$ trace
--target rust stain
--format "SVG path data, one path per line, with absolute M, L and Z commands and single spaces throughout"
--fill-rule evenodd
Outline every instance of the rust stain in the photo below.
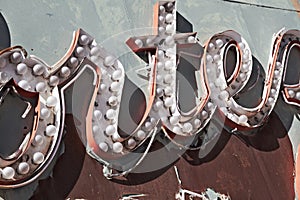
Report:
M 293 5 L 296 10 L 300 10 L 300 4 L 298 0 L 291 0 L 291 1 Z M 298 15 L 300 18 L 300 14 L 298 11 Z
M 296 184 L 296 192 L 299 198 L 300 194 L 300 176 L 299 178 L 300 174 L 300 155 L 299 157 L 300 149 L 300 145 L 298 145 L 297 155 L 296 162 L 296 168 L 295 166 L 296 174 L 295 180 Z

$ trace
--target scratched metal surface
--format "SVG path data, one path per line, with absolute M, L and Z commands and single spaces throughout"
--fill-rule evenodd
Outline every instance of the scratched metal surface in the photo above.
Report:
M 22 45 L 31 54 L 37 55 L 48 63 L 53 64 L 63 56 L 71 41 L 73 31 L 80 27 L 90 34 L 108 50 L 118 56 L 133 80 L 140 84 L 132 72 L 136 68 L 145 65 L 131 53 L 125 43 L 130 36 L 147 34 L 151 33 L 154 0 L 86 0 L 62 1 L 30 0 L 23 2 L 16 0 L 5 0 L 0 2 L 0 8 L 9 25 L 12 45 Z M 299 129 L 299 120 L 294 116 L 289 114 L 291 109 L 280 102 L 271 117 L 270 122 L 262 132 L 260 138 L 247 138 L 248 145 L 237 138 L 224 133 L 220 148 L 207 160 L 180 159 L 177 163 L 184 187 L 199 192 L 209 187 L 223 193 L 228 193 L 234 199 L 294 199 L 293 178 L 293 170 L 294 164 L 292 148 L 296 149 L 300 139 L 297 134 Z M 114 182 L 106 180 L 102 175 L 101 166 L 85 154 L 80 142 L 76 136 L 76 131 L 72 124 L 71 115 L 67 119 L 68 132 L 65 138 L 64 154 L 59 158 L 59 162 L 55 165 L 52 178 L 36 182 L 26 188 L 14 190 L 0 191 L 1 196 L 7 199 L 26 199 L 33 195 L 32 199 L 62 199 L 66 198 L 101 199 L 119 199 L 123 194 L 134 193 L 146 193 L 150 196 L 146 199 L 172 199 L 178 189 L 175 175 L 172 166 L 149 174 L 136 175 L 126 182 Z M 198 33 L 198 37 L 203 44 L 212 35 L 221 31 L 232 29 L 240 33 L 248 42 L 253 54 L 266 70 L 271 43 L 272 35 L 283 27 L 300 29 L 300 19 L 297 13 L 280 10 L 275 10 L 253 6 L 234 4 L 218 0 L 178 0 L 177 11 L 191 22 Z M 273 0 L 272 2 L 260 0 L 242 0 L 246 2 L 271 5 L 281 8 L 295 9 L 292 0 Z

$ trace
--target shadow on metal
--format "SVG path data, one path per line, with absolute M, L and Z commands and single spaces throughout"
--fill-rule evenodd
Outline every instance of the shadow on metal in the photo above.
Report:
M 4 18 L 2 14 L 0 12 L 0 50 L 7 48 L 11 46 L 11 41 L 9 29 L 7 23 Z
M 44 180 L 40 180 L 37 188 L 31 198 L 32 200 L 39 199 L 57 199 L 66 198 L 72 190 L 76 183 L 78 179 L 83 166 L 83 164 L 86 152 L 84 147 L 76 131 L 76 127 L 74 125 L 74 121 L 73 116 L 68 114 L 66 118 L 66 129 L 68 134 L 65 135 L 64 142 L 64 152 L 58 159 L 53 169 L 52 175 Z

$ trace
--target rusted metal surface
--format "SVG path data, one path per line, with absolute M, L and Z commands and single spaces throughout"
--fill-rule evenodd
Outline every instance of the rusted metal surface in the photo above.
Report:
M 300 11 L 300 4 L 298 0 L 291 0 L 291 1 L 293 5 L 296 10 Z M 298 16 L 300 17 L 300 12 L 298 12 Z
M 217 148 L 206 159 L 200 160 L 195 159 L 195 155 L 188 153 L 184 155 L 185 159 L 181 157 L 175 164 L 179 171 L 184 188 L 197 192 L 201 192 L 209 187 L 223 194 L 229 194 L 232 199 L 294 199 L 294 178 L 293 180 L 294 165 L 292 149 L 290 141 L 285 129 L 276 114 L 272 114 L 269 122 L 261 131 L 259 136 L 249 137 L 240 139 L 227 133 L 223 132 Z M 144 174 L 131 174 L 126 181 L 109 181 L 102 174 L 102 166 L 85 154 L 85 149 L 77 136 L 72 117 L 69 115 L 66 120 L 68 133 L 65 137 L 65 152 L 59 159 L 54 169 L 52 178 L 48 178 L 39 182 L 39 185 L 32 199 L 64 199 L 68 198 L 73 199 L 118 199 L 127 194 L 147 194 L 150 196 L 144 197 L 140 197 L 140 199 L 174 199 L 177 191 L 178 193 L 178 185 L 175 173 L 172 164 L 167 167 L 155 172 Z

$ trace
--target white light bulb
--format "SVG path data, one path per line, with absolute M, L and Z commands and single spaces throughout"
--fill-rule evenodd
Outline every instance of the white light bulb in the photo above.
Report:
M 23 175 L 27 174 L 30 170 L 30 168 L 29 164 L 25 162 L 20 162 L 22 163 L 19 163 L 17 170 L 18 173 L 22 175 Z
M 20 63 L 22 60 L 22 56 L 20 52 L 15 52 L 11 55 L 10 59 L 11 57 L 11 62 L 15 64 Z
M 143 140 L 146 136 L 146 134 L 143 130 L 139 130 L 138 132 L 137 130 L 137 135 L 136 135 L 139 140 Z
M 95 118 L 99 120 L 102 118 L 102 114 L 100 110 L 95 110 L 94 113 L 93 113 Z
M 44 154 L 40 152 L 37 152 L 33 154 L 33 158 L 32 159 L 33 163 L 37 165 L 41 164 L 44 160 Z
M 63 77 L 64 78 L 69 76 L 71 72 L 69 68 L 65 66 L 63 68 L 62 66 L 60 73 L 61 77 Z
M 249 118 L 245 115 L 240 115 L 238 119 L 239 124 L 243 124 L 247 123 L 248 119 Z
M 108 109 L 110 110 L 107 110 L 106 114 L 106 118 L 110 120 L 113 120 L 116 116 L 116 111 L 112 109 Z
M 42 75 L 45 71 L 46 70 L 45 66 L 44 66 L 40 64 L 36 64 L 35 66 L 34 64 L 33 70 L 33 74 L 37 76 L 38 76 Z
M 56 126 L 52 125 L 48 125 L 46 128 L 46 131 L 45 132 L 47 136 L 51 137 L 55 135 L 57 131 L 57 130 Z
M 127 144 L 128 148 L 132 149 L 133 148 L 136 146 L 136 141 L 132 138 L 130 138 L 127 142 Z
M 166 16 L 166 21 L 167 23 L 171 23 L 174 19 L 174 16 L 170 13 L 169 12 Z
M 85 49 L 83 47 L 79 46 L 75 49 L 75 55 L 80 58 L 84 57 L 85 53 Z
M 112 77 L 113 80 L 116 81 L 120 80 L 122 77 L 122 71 L 121 70 L 117 70 L 113 72 Z
M 15 170 L 11 167 L 4 167 L 6 168 L 2 169 L 2 178 L 8 180 L 13 179 L 13 178 L 15 175 Z
M 87 45 L 89 43 L 89 39 L 88 36 L 83 34 L 83 35 L 80 36 L 79 40 L 79 44 L 85 46 L 83 45 Z
M 27 65 L 25 63 L 21 63 L 17 65 L 17 73 L 20 75 L 24 75 L 27 71 Z
M 113 65 L 115 60 L 114 57 L 110 56 L 106 56 L 108 57 L 105 57 L 104 61 L 104 65 L 108 67 Z
M 53 87 L 57 86 L 59 82 L 59 78 L 56 76 L 52 76 L 49 78 L 49 82 L 50 86 L 54 86 Z
M 32 142 L 32 145 L 37 146 L 39 146 L 43 144 L 43 136 L 40 135 L 36 135 Z
M 116 132 L 116 128 L 112 125 L 111 125 L 107 126 L 107 128 L 105 130 L 105 132 L 107 136 L 111 136 Z
M 106 152 L 108 151 L 108 147 L 107 143 L 103 142 L 99 144 L 99 148 L 103 151 Z
M 46 84 L 44 82 L 40 82 L 36 84 L 36 88 L 35 86 L 37 92 L 44 93 L 46 90 Z
M 142 48 L 143 46 L 143 41 L 139 39 L 137 39 L 136 38 L 135 43 L 139 48 Z
M 77 58 L 75 57 L 71 57 L 68 62 L 68 66 L 72 68 L 76 67 L 77 66 L 79 62 Z
M 58 102 L 56 97 L 52 96 L 49 96 L 46 101 L 46 105 L 49 107 L 55 107 L 56 106 Z
M 91 51 L 90 52 L 90 53 L 92 56 L 96 56 L 96 57 L 100 55 L 101 51 L 99 47 L 98 46 L 92 47 Z
M 113 151 L 116 153 L 121 153 L 123 150 L 123 144 L 119 142 L 117 142 L 113 144 Z

